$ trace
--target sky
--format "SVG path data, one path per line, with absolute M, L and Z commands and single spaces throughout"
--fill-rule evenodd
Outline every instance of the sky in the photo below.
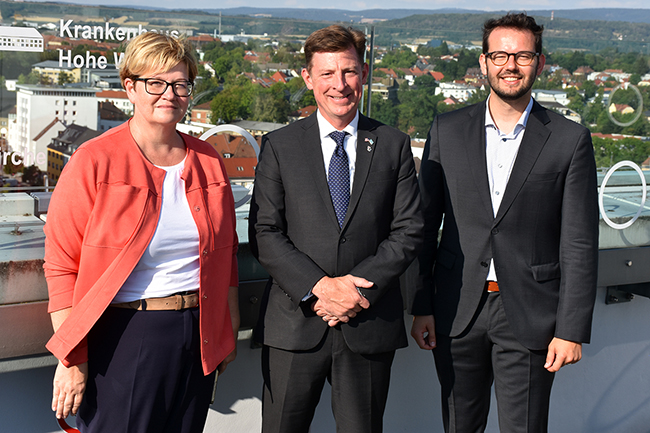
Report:
M 528 10 L 571 9 L 594 8 L 594 0 L 576 0 L 572 1 L 560 0 L 491 0 L 487 2 L 483 0 L 401 0 L 397 2 L 393 0 L 329 0 L 327 4 L 329 9 L 361 10 L 366 9 L 434 9 L 453 8 L 490 11 L 499 10 Z M 271 6 L 278 8 L 322 8 L 323 4 L 322 0 L 276 0 L 272 2 L 268 0 L 195 0 L 185 3 L 180 3 L 176 0 L 60 0 L 70 3 L 93 5 L 124 5 L 151 6 L 174 9 L 181 7 L 185 9 L 210 9 L 244 7 L 260 7 L 267 8 Z M 606 3 L 608 8 L 638 8 L 649 9 L 648 0 L 610 0 Z

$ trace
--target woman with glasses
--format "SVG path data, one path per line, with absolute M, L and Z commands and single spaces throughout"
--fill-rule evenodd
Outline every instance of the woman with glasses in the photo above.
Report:
M 60 360 L 55 372 L 52 408 L 60 419 L 76 413 L 80 432 L 202 432 L 212 395 L 216 369 L 221 373 L 236 356 L 235 336 L 239 325 L 234 201 L 223 163 L 212 145 L 176 131 L 176 125 L 185 115 L 197 69 L 191 46 L 185 41 L 157 33 L 145 33 L 130 41 L 120 68 L 121 81 L 135 109 L 132 119 L 79 147 L 64 170 L 52 196 L 46 227 L 45 273 L 49 292 L 49 308 L 55 333 L 46 347 Z

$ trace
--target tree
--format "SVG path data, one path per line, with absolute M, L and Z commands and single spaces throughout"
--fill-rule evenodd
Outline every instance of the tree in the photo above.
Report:
M 41 186 L 45 183 L 43 178 L 44 174 L 36 165 L 32 165 L 23 169 L 22 181 L 32 186 Z
M 240 105 L 238 102 L 236 93 L 232 88 L 228 90 L 220 93 L 214 97 L 211 103 L 212 115 L 213 122 L 217 123 L 220 121 L 225 123 L 229 123 L 234 120 L 240 117 L 241 109 Z
M 61 71 L 58 76 L 58 83 L 59 85 L 63 85 L 69 83 L 73 83 L 74 81 L 73 76 L 63 71 Z
M 594 82 L 592 81 L 586 80 L 582 83 L 581 87 L 584 92 L 586 100 L 587 99 L 589 99 L 595 96 L 598 88 Z
M 399 110 L 399 106 L 394 103 L 394 101 L 387 99 L 385 100 L 380 97 L 374 97 L 371 102 L 372 110 L 372 117 L 383 123 L 394 127 L 398 127 L 398 121 L 400 112 Z
M 289 103 L 283 96 L 268 89 L 265 89 L 265 91 L 258 93 L 255 97 L 251 111 L 251 118 L 257 121 L 282 123 L 286 122 L 289 111 Z
M 438 87 L 438 84 L 434 77 L 428 74 L 414 78 L 414 84 L 417 89 L 427 89 L 432 92 L 434 92 L 436 87 Z
M 6 157 L 7 164 L 3 165 L 3 170 L 5 174 L 12 175 L 21 172 L 23 169 L 22 157 L 21 159 L 21 163 L 17 165 L 16 165 L 11 162 L 12 160 L 13 154 L 17 152 L 10 152 L 7 158 Z M 4 160 L 4 153 L 2 153 L 3 157 Z
M 17 79 L 18 84 L 49 84 L 49 81 L 47 77 L 36 72 L 31 72 L 26 76 L 22 74 Z
M 211 102 L 212 116 L 213 121 L 217 123 L 217 119 L 227 123 L 237 119 L 245 119 L 249 117 L 255 93 L 257 89 L 246 77 L 240 76 L 232 83 L 227 84 L 222 92 L 216 95 Z
M 403 46 L 398 49 L 387 52 L 382 59 L 381 63 L 381 67 L 390 68 L 410 68 L 414 66 L 418 59 L 417 55 L 409 47 Z

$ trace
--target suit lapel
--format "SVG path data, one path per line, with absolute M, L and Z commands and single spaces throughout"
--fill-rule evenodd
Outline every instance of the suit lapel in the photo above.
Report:
M 544 108 L 534 102 L 530 115 L 528 119 L 522 140 L 504 195 L 503 199 L 500 205 L 494 224 L 498 224 L 513 203 L 534 165 L 551 132 L 545 126 L 550 120 Z
M 308 118 L 303 121 L 304 132 L 301 141 L 301 149 L 303 150 L 304 160 L 307 165 L 312 176 L 318 192 L 333 223 L 338 227 L 338 223 L 330 195 L 325 168 L 317 119 L 315 112 Z
M 347 212 L 343 227 L 345 227 L 358 204 L 367 179 L 372 160 L 375 153 L 375 148 L 378 144 L 379 139 L 371 130 L 375 128 L 366 116 L 360 114 L 357 132 L 356 157 L 354 180 Z
M 485 115 L 486 105 L 484 101 L 483 103 L 476 105 L 475 109 L 469 112 L 469 117 L 467 124 L 458 126 L 464 131 L 465 136 L 464 143 L 467 154 L 468 166 L 472 175 L 476 188 L 479 193 L 484 209 L 492 219 L 493 213 L 489 187 L 486 157 L 485 130 Z

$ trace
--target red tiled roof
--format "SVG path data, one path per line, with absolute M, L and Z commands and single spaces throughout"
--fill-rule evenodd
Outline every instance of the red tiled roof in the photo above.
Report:
M 106 90 L 99 92 L 96 94 L 97 98 L 107 98 L 120 99 L 124 99 L 128 100 L 128 98 L 126 94 L 126 91 L 122 90 Z

